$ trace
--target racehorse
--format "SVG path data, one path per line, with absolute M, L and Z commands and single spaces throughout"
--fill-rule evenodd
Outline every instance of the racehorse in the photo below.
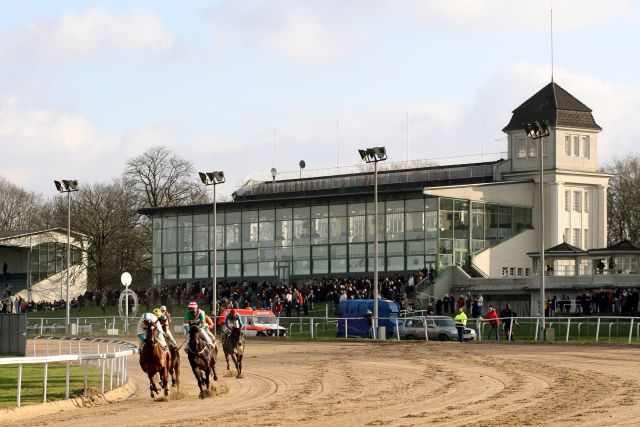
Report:
M 169 346 L 171 357 L 171 361 L 169 367 L 169 373 L 171 377 L 172 383 L 171 387 L 173 388 L 175 386 L 179 388 L 180 364 L 180 356 L 178 347 Z
M 218 380 L 215 368 L 217 354 L 218 350 L 216 344 L 212 350 L 200 336 L 200 329 L 197 324 L 191 323 L 189 330 L 189 343 L 186 349 L 191 367 L 198 384 L 200 391 L 199 398 L 205 399 L 205 391 L 209 389 L 209 379 L 210 373 L 212 373 L 214 382 Z
M 244 351 L 245 341 L 244 335 L 241 334 L 241 330 L 238 328 L 234 328 L 228 333 L 223 341 L 223 348 L 227 365 L 227 370 L 230 370 L 229 359 L 230 355 L 236 368 L 237 374 L 236 378 L 242 378 L 242 360 Z
M 151 398 L 154 398 L 154 393 L 159 394 L 160 390 L 156 387 L 155 380 L 156 372 L 160 375 L 161 386 L 164 390 L 164 395 L 168 397 L 169 393 L 168 385 L 169 367 L 171 364 L 171 353 L 164 350 L 158 341 L 158 330 L 152 321 L 147 319 L 144 322 L 146 329 L 146 335 L 140 357 L 140 365 L 143 371 L 148 375 L 150 383 L 150 390 Z

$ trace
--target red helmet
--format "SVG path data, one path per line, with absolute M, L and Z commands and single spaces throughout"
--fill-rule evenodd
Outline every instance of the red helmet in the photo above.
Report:
M 235 316 L 237 313 L 235 309 L 233 309 L 230 311 L 230 315 Z
M 195 301 L 191 301 L 188 306 L 189 311 L 196 311 L 198 310 L 198 306 L 196 302 Z

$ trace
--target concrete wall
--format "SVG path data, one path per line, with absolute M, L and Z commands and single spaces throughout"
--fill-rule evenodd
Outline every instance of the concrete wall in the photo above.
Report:
M 525 253 L 537 250 L 537 232 L 534 230 L 526 230 L 492 247 L 488 248 L 475 255 L 472 259 L 472 264 L 487 276 L 493 278 L 499 278 L 503 277 L 502 268 L 505 267 L 509 268 L 514 267 L 517 275 L 517 268 L 522 268 L 524 273 L 524 268 L 529 268 L 532 275 L 532 259 Z

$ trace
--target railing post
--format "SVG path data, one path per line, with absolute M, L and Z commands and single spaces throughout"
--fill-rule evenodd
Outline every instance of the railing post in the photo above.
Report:
M 66 364 L 65 384 L 65 399 L 69 399 L 69 393 L 70 373 L 70 361 L 67 361 Z
M 85 360 L 84 363 L 84 383 L 83 396 L 86 396 L 87 394 L 87 385 L 88 367 L 88 360 Z
M 101 393 L 105 394 L 104 393 L 105 373 L 106 363 L 106 358 L 102 358 L 101 375 Z
M 110 371 L 109 375 L 110 381 L 110 387 L 109 385 L 110 390 L 113 390 L 113 376 L 114 360 L 112 357 L 110 360 Z
M 633 328 L 634 320 L 635 319 L 631 318 L 630 325 L 628 341 L 628 344 L 631 344 L 632 338 Z
M 610 324 L 609 322 L 609 326 L 608 336 L 609 342 L 611 339 L 611 329 L 614 324 L 612 321 Z
M 311 339 L 314 339 L 314 323 L 313 318 L 314 317 L 310 318 L 310 335 Z
M 43 390 L 44 388 L 43 395 L 43 403 L 46 403 L 47 399 L 47 393 L 48 367 L 48 363 L 45 363 L 44 366 L 44 381 Z
M 18 373 L 17 392 L 17 407 L 21 407 L 21 393 L 22 373 L 22 364 L 19 364 L 18 369 Z
M 429 341 L 428 332 L 428 327 L 427 320 L 423 315 L 422 317 L 423 323 L 425 336 L 425 340 L 428 341 Z
M 41 318 L 40 321 L 40 335 L 43 335 L 44 325 L 44 318 Z
M 568 318 L 567 325 L 566 337 L 565 342 L 568 342 L 569 340 L 570 328 L 571 322 L 571 318 Z
M 344 337 L 347 338 L 348 338 L 348 318 L 345 317 L 344 322 L 345 320 L 345 324 Z
M 395 324 L 397 340 L 400 341 L 399 321 L 396 317 L 395 322 Z
M 599 333 L 600 329 L 601 319 L 599 316 L 597 320 L 596 337 L 596 342 L 600 341 L 599 340 Z

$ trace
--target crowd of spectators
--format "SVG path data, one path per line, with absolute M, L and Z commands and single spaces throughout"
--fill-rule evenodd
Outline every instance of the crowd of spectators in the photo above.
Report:
M 638 289 L 633 288 L 623 289 L 606 289 L 602 289 L 586 292 L 576 296 L 573 301 L 568 295 L 561 295 L 558 299 L 555 295 L 551 298 L 547 299 L 545 306 L 548 317 L 558 313 L 567 313 L 572 312 L 586 315 L 597 314 L 634 315 L 640 312 L 639 308 L 640 296 Z

